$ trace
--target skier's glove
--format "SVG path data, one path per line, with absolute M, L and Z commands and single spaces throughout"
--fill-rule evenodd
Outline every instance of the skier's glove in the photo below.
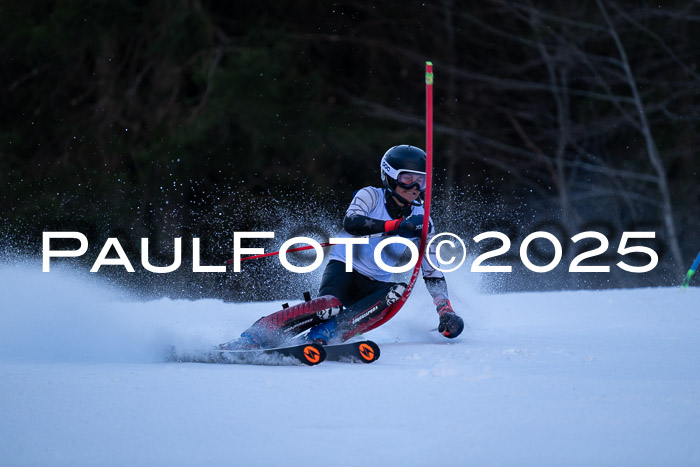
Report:
M 422 231 L 424 216 L 422 215 L 413 215 L 406 218 L 391 220 L 385 222 L 385 232 L 395 233 L 406 238 L 412 238 L 419 237 Z
M 454 338 L 460 335 L 464 328 L 464 323 L 461 317 L 452 311 L 441 314 L 439 323 L 438 330 L 442 335 L 448 338 Z
M 433 299 L 440 319 L 438 329 L 439 332 L 448 338 L 455 338 L 464 330 L 464 323 L 461 317 L 460 317 L 454 312 L 448 299 L 443 296 L 439 296 Z

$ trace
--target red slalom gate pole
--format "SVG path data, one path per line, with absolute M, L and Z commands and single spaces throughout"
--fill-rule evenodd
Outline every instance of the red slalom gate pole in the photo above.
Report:
M 426 88 L 426 187 L 424 203 L 424 219 L 420 243 L 418 260 L 414 268 L 409 282 L 402 296 L 388 308 L 383 318 L 364 329 L 359 329 L 357 333 L 362 333 L 367 332 L 380 326 L 385 323 L 398 313 L 409 297 L 420 273 L 421 267 L 425 253 L 429 225 L 432 188 L 433 131 L 433 83 L 434 79 L 432 62 L 427 61 L 426 63 L 425 84 Z M 353 336 L 343 336 L 344 340 Z

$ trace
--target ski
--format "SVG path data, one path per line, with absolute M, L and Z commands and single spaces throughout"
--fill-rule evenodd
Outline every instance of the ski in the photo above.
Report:
M 298 345 L 267 349 L 224 350 L 218 349 L 197 353 L 181 353 L 174 351 L 168 360 L 179 362 L 202 363 L 237 364 L 264 365 L 297 365 L 302 364 L 312 366 L 323 362 L 326 357 L 326 352 L 322 345 L 310 343 Z
M 363 341 L 323 346 L 326 354 L 326 361 L 332 361 L 356 363 L 358 362 L 365 363 L 371 363 L 377 360 L 380 355 L 380 348 L 375 342 L 368 340 Z

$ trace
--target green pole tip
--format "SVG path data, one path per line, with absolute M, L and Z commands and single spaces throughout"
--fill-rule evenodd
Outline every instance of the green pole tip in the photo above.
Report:
M 431 66 L 433 65 L 431 61 L 426 61 L 426 65 L 430 65 Z
M 683 288 L 687 288 L 689 284 L 691 279 L 695 272 L 691 269 L 692 270 L 689 270 L 683 283 L 681 287 Z

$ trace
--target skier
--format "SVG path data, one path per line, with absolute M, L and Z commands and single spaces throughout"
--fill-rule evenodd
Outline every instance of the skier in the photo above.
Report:
M 369 244 L 352 246 L 352 272 L 346 272 L 346 245 L 334 245 L 323 275 L 318 298 L 285 308 L 261 319 L 241 334 L 239 339 L 220 345 L 221 349 L 269 348 L 282 345 L 308 329 L 305 340 L 323 345 L 340 342 L 380 325 L 389 308 L 404 292 L 407 284 L 391 282 L 391 274 L 378 266 L 374 260 L 374 248 L 383 238 L 369 238 Z M 358 237 L 376 234 L 398 235 L 419 242 L 423 221 L 423 199 L 426 186 L 426 153 L 415 146 L 401 145 L 390 148 L 383 156 L 380 165 L 383 188 L 365 187 L 356 193 L 347 211 L 339 237 Z M 425 258 L 421 266 L 426 286 L 433 299 L 439 319 L 438 331 L 448 338 L 456 338 L 464 328 L 463 320 L 453 310 L 449 300 L 446 282 L 442 272 L 433 268 Z M 407 246 L 393 242 L 384 248 L 381 258 L 388 265 L 395 265 Z M 430 255 L 434 265 L 438 263 L 433 248 L 425 254 Z M 435 233 L 431 222 L 429 226 L 429 239 Z

